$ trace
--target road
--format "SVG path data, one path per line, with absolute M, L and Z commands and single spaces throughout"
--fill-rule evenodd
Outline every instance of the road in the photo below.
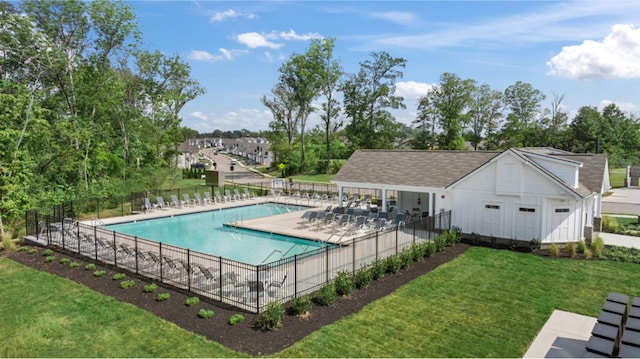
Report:
M 226 181 L 231 181 L 235 183 L 248 184 L 254 184 L 262 182 L 266 185 L 267 182 L 270 183 L 271 179 L 257 174 L 241 164 L 237 164 L 233 166 L 234 170 L 231 172 L 231 158 L 220 154 L 214 154 L 214 149 L 201 149 L 202 154 L 216 163 L 216 169 L 219 171 L 224 173 Z
M 604 213 L 617 214 L 640 215 L 640 188 L 636 187 L 627 187 L 625 188 L 617 188 L 611 190 L 612 194 L 603 198 L 602 212 Z

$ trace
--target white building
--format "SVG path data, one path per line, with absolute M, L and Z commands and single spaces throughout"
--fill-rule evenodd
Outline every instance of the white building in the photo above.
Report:
M 610 188 L 607 155 L 576 154 L 549 148 L 519 148 L 501 152 L 469 151 L 402 151 L 364 150 L 356 151 L 332 180 L 338 185 L 341 196 L 343 187 L 353 187 L 377 189 L 383 199 L 383 211 L 387 208 L 386 191 L 397 190 L 397 206 L 401 212 L 418 210 L 430 214 L 451 210 L 451 223 L 467 234 L 477 234 L 482 236 L 527 241 L 535 239 L 544 243 L 590 240 L 594 230 L 600 230 L 601 218 L 602 194 Z

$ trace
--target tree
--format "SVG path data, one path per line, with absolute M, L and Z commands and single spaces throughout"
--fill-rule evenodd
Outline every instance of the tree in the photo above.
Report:
M 324 126 L 326 157 L 326 172 L 328 175 L 331 171 L 331 144 L 334 133 L 344 124 L 338 120 L 341 110 L 339 103 L 335 98 L 335 93 L 338 87 L 338 83 L 343 73 L 343 71 L 338 61 L 333 58 L 333 51 L 335 38 L 318 40 L 312 40 L 308 54 L 318 65 L 319 85 L 319 93 L 325 100 L 321 105 L 321 110 L 320 117 Z
M 415 134 L 411 144 L 413 149 L 423 150 L 427 149 L 432 150 L 435 148 L 437 134 L 436 133 L 436 127 L 439 123 L 439 116 L 438 111 L 434 104 L 435 89 L 430 89 L 427 94 L 418 100 L 418 116 L 413 122 L 413 124 L 417 125 Z
M 443 132 L 438 137 L 439 149 L 454 150 L 460 150 L 464 148 L 464 140 L 462 131 L 468 121 L 469 115 L 466 111 L 470 103 L 471 98 L 471 94 L 475 87 L 475 81 L 470 79 L 464 80 L 460 79 L 457 75 L 450 73 L 443 73 L 440 78 L 440 83 L 435 89 L 431 100 L 438 113 L 439 120 L 439 124 Z
M 507 116 L 505 125 L 502 129 L 501 136 L 502 146 L 507 148 L 511 147 L 538 146 L 537 141 L 541 138 L 537 134 L 541 132 L 541 126 L 539 122 L 541 111 L 541 103 L 546 97 L 542 92 L 536 89 L 531 84 L 518 81 L 505 89 L 504 100 L 507 107 L 510 111 Z
M 491 89 L 489 85 L 485 83 L 480 86 L 475 88 L 471 95 L 469 118 L 469 125 L 471 132 L 470 141 L 474 149 L 477 150 L 479 145 L 485 137 L 489 137 L 493 129 L 497 128 L 498 122 L 502 116 L 503 100 L 502 92 Z
M 401 127 L 387 109 L 394 109 L 405 108 L 402 97 L 393 95 L 395 91 L 395 82 L 402 77 L 403 73 L 399 68 L 406 67 L 406 60 L 402 58 L 394 58 L 385 52 L 375 52 L 371 54 L 372 59 L 361 62 L 358 74 L 350 76 L 340 88 L 343 95 L 344 113 L 350 118 L 350 122 L 345 129 L 352 148 L 391 148 L 397 138 Z

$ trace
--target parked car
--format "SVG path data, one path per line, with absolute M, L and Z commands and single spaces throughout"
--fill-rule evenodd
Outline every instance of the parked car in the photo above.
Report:
M 230 165 L 231 164 L 232 165 L 236 165 L 237 163 L 237 162 L 235 159 L 231 159 Z

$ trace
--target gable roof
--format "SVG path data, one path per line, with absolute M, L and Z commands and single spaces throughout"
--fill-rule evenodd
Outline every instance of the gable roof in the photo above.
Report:
M 501 152 L 483 151 L 428 151 L 406 150 L 356 150 L 333 178 L 333 182 L 383 184 L 401 186 L 413 186 L 437 188 L 444 188 L 466 175 L 498 155 Z
M 594 192 L 601 193 L 604 189 L 604 177 L 607 167 L 607 156 L 600 154 L 575 154 L 550 148 L 527 148 L 525 149 L 513 149 L 501 152 L 493 151 L 427 151 L 405 150 L 359 150 L 354 153 L 334 177 L 333 181 L 342 184 L 362 184 L 440 188 L 446 188 L 460 180 L 486 164 L 504 152 L 509 151 L 527 161 L 527 152 L 574 164 L 582 164 L 579 175 L 579 188 L 574 188 L 565 183 L 547 169 L 530 160 L 530 164 L 572 192 L 584 197 Z

